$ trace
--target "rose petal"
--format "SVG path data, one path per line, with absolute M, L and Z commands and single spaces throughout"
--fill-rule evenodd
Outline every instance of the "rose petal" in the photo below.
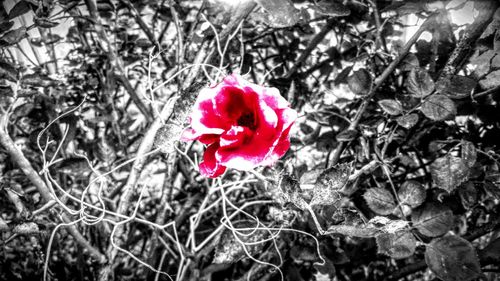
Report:
M 215 110 L 213 99 L 217 93 L 213 89 L 208 88 L 201 90 L 199 95 L 194 105 L 192 113 L 190 117 L 192 129 L 199 135 L 206 134 L 220 134 L 224 132 L 228 125 L 224 120 L 220 118 Z
M 219 143 L 214 143 L 210 145 L 209 145 L 205 151 L 203 157 L 204 161 L 199 164 L 199 170 L 202 175 L 207 177 L 214 178 L 219 176 L 225 172 L 226 168 L 226 167 L 222 165 L 217 161 L 215 156 L 216 152 L 219 147 Z
M 253 114 L 253 109 L 257 108 L 258 104 L 258 97 L 256 93 L 252 92 L 245 92 L 241 89 L 236 87 L 230 86 L 226 86 L 221 88 L 219 93 L 214 99 L 215 106 L 215 110 L 220 118 L 224 119 L 227 123 L 231 124 L 235 124 L 240 116 L 247 113 Z
M 233 126 L 231 129 L 220 136 L 220 146 L 228 148 L 229 147 L 234 147 L 242 144 L 250 138 L 252 137 L 253 133 L 249 128 L 241 126 Z

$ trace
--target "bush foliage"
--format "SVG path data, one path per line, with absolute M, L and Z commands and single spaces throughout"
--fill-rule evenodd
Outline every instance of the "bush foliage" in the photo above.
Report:
M 274 0 L 132 1 L 3 0 L 0 6 L 0 206 L 0 280 L 252 280 L 498 280 L 500 257 L 500 146 L 499 94 L 500 90 L 500 10 L 497 1 Z M 178 142 L 199 89 L 217 82 L 230 73 L 239 73 L 256 83 L 277 88 L 300 115 L 291 132 L 292 147 L 277 164 L 247 172 L 230 169 L 221 177 L 212 180 L 200 176 L 197 165 L 204 151 L 203 144 Z

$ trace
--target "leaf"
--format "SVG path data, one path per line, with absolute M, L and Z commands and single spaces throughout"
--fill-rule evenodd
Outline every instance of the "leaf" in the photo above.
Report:
M 396 208 L 396 203 L 395 205 L 394 199 L 391 193 L 387 189 L 379 188 L 370 188 L 364 193 L 363 197 L 367 203 L 370 209 L 376 213 L 382 215 L 387 215 L 393 212 L 394 208 Z
M 358 211 L 342 207 L 343 208 L 338 208 L 332 216 L 332 221 L 338 225 L 333 225 L 328 228 L 325 234 L 340 234 L 348 236 L 367 238 L 374 237 L 382 232 L 382 230 L 369 224 L 366 224 L 361 217 Z
M 341 132 L 336 136 L 337 141 L 342 142 L 346 142 L 354 140 L 358 135 L 358 131 L 354 130 L 345 130 Z
M 294 7 L 293 3 L 289 0 L 275 0 L 271 1 L 265 0 L 256 0 L 257 3 L 268 13 L 270 21 L 270 25 L 277 28 L 286 27 L 292 26 L 298 23 L 300 19 L 300 12 Z
M 51 21 L 46 18 L 39 17 L 35 17 L 34 20 L 35 25 L 42 28 L 52 28 L 57 26 L 58 24 L 59 26 L 59 22 L 57 22 Z
M 361 226 L 339 225 L 333 225 L 328 228 L 324 234 L 326 235 L 331 234 L 341 234 L 347 236 L 366 238 L 372 238 L 382 233 L 379 229 L 371 227 Z
M 468 210 L 473 206 L 476 204 L 478 197 L 478 193 L 475 186 L 473 182 L 469 181 L 467 183 L 462 185 L 458 190 L 458 194 L 462 204 L 465 209 Z
M 269 210 L 269 216 L 277 223 L 281 226 L 286 227 L 290 226 L 296 216 L 297 215 L 295 211 L 276 207 L 270 205 Z
M 418 121 L 418 114 L 414 113 L 411 114 L 402 116 L 401 116 L 396 119 L 396 120 L 398 124 L 399 125 L 407 129 L 409 129 L 416 125 Z
M 426 11 L 426 7 L 425 2 L 419 1 L 405 1 L 403 2 L 396 2 L 385 7 L 381 12 L 383 13 L 387 13 L 391 12 L 395 13 L 399 16 L 410 14 L 419 13 Z
M 485 78 L 480 80 L 479 83 L 480 87 L 484 89 L 491 89 L 496 87 L 500 85 L 500 70 L 494 70 L 496 71 L 491 71 L 491 72 L 487 74 Z
M 420 206 L 424 202 L 426 198 L 426 191 L 423 185 L 416 181 L 412 180 L 408 180 L 403 183 L 398 191 L 398 196 L 400 203 L 408 205 L 413 208 Z
M 29 234 L 34 234 L 39 233 L 39 228 L 37 224 L 33 222 L 25 222 L 27 223 L 23 223 L 16 226 L 14 228 L 12 231 L 13 233 L 26 235 Z
M 432 120 L 436 121 L 440 121 L 448 119 L 453 117 L 456 115 L 457 111 L 455 103 L 449 98 L 443 95 L 439 94 L 435 94 L 427 99 L 422 105 L 420 109 L 425 116 Z
M 414 53 L 409 53 L 409 54 L 405 56 L 405 57 L 400 64 L 400 67 L 401 71 L 410 71 L 416 68 L 420 67 L 419 61 L 417 57 Z
M 403 259 L 411 256 L 414 254 L 416 247 L 416 240 L 414 236 L 411 232 L 407 231 L 401 231 L 394 233 L 382 233 L 376 237 L 376 241 L 379 254 L 384 254 L 389 256 L 395 259 Z
M 0 78 L 8 79 L 9 80 L 13 82 L 16 82 L 18 79 L 19 73 L 15 67 L 15 66 L 11 64 L 12 63 L 0 59 Z
M 449 155 L 436 159 L 432 165 L 431 164 L 430 170 L 434 184 L 439 188 L 443 189 L 449 192 L 449 193 L 456 189 L 461 183 L 465 182 L 468 178 L 469 169 L 465 163 L 461 158 Z
M 404 220 L 398 220 L 390 219 L 384 216 L 376 216 L 368 222 L 368 226 L 369 225 L 380 230 L 384 233 L 389 233 L 393 234 L 397 232 L 401 231 L 408 227 L 409 223 L 408 221 Z
M 341 189 L 347 184 L 352 168 L 352 163 L 345 163 L 336 165 L 325 170 L 320 174 L 316 180 L 315 185 L 313 189 L 313 196 L 310 203 L 311 206 L 316 205 L 332 205 L 340 200 L 341 198 L 339 191 Z
M 444 234 L 452 228 L 454 223 L 454 219 L 452 211 L 444 205 L 432 202 L 423 205 L 415 210 L 412 214 L 412 218 L 413 226 L 422 234 L 429 237 L 435 237 L 440 236 Z
M 440 279 L 446 281 L 468 281 L 479 277 L 482 273 L 478 257 L 474 248 L 470 242 L 456 235 L 447 235 L 440 238 L 432 240 L 430 244 L 426 247 L 425 260 L 430 270 Z
M 476 162 L 477 156 L 477 152 L 475 147 L 473 143 L 468 141 L 462 140 L 461 141 L 461 157 L 463 161 L 466 165 L 467 167 L 472 168 Z
M 396 100 L 390 99 L 386 99 L 378 101 L 378 104 L 387 114 L 392 115 L 398 115 L 402 113 L 403 112 L 403 108 L 400 102 Z
M 26 27 L 22 26 L 22 27 L 10 31 L 4 34 L 0 39 L 0 47 L 3 46 L 9 46 L 17 43 L 26 37 L 27 37 L 27 31 Z
M 22 0 L 18 2 L 17 3 L 10 11 L 8 17 L 9 20 L 13 19 L 30 11 L 31 9 L 28 2 Z
M 14 21 L 1 21 L 0 24 L 0 34 L 5 32 L 9 30 L 14 24 Z
M 246 256 L 245 249 L 247 250 L 249 254 L 253 256 L 259 253 L 264 248 L 264 243 L 257 242 L 263 240 L 268 236 L 268 233 L 262 230 L 256 231 L 250 235 L 239 235 L 238 237 L 240 241 L 235 237 L 232 231 L 228 229 L 225 229 L 222 234 L 215 251 L 213 262 L 215 264 L 233 264 Z M 234 226 L 237 227 L 254 227 L 251 222 L 244 221 L 240 222 Z M 249 243 L 243 247 L 242 243 Z
M 3 219 L 4 218 L 0 217 L 0 233 L 4 232 L 9 230 L 9 228 L 7 224 Z
M 353 72 L 352 75 L 351 75 L 347 77 L 347 81 L 348 85 L 352 92 L 353 92 L 358 95 L 364 95 L 368 94 L 371 88 L 372 80 L 372 78 L 370 74 L 366 69 L 363 68 Z
M 435 87 L 435 84 L 433 80 L 426 70 L 418 68 L 414 68 L 409 74 L 406 83 L 406 87 L 409 92 L 414 96 L 419 98 L 423 98 L 427 96 L 433 92 Z
M 439 80 L 436 84 L 436 91 L 447 96 L 448 97 L 454 99 L 460 99 L 469 97 L 477 84 L 476 80 L 472 78 L 464 76 L 456 75 L 452 75 Z
M 281 205 L 285 205 L 287 203 L 291 203 L 301 210 L 304 210 L 308 208 L 307 204 L 302 195 L 300 187 L 299 182 L 290 176 L 285 174 L 279 178 L 278 184 L 274 190 L 274 194 L 273 198 L 278 201 Z
M 346 16 L 350 15 L 351 10 L 341 3 L 335 1 L 327 0 L 319 0 L 317 1 L 313 1 L 313 4 L 311 5 L 312 9 L 321 14 L 333 17 L 339 17 Z

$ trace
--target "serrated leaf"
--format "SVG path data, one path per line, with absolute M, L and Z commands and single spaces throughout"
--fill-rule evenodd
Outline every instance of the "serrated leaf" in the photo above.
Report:
M 30 234 L 34 234 L 39 233 L 39 228 L 37 224 L 33 222 L 28 222 L 20 224 L 16 226 L 15 226 L 12 232 L 18 234 L 25 234 L 23 235 Z
M 396 204 L 392 195 L 390 191 L 386 189 L 380 188 L 370 188 L 364 193 L 363 197 L 367 203 L 370 209 L 376 213 L 382 215 L 387 215 L 393 212 L 394 208 L 396 208 Z
M 451 192 L 457 188 L 460 184 L 464 182 L 468 179 L 469 169 L 462 158 L 457 157 L 448 155 L 447 156 L 436 159 L 432 165 L 431 164 L 430 170 L 434 184 L 439 188 L 443 189 L 449 192 Z
M 436 237 L 444 234 L 452 228 L 454 223 L 454 219 L 452 211 L 446 206 L 438 203 L 430 202 L 432 203 L 427 203 L 413 211 L 412 218 L 413 226 L 422 234 L 429 237 Z
M 310 205 L 333 205 L 341 199 L 341 195 L 339 194 L 339 190 L 343 188 L 347 184 L 352 168 L 352 163 L 345 163 L 336 165 L 325 170 L 320 174 L 316 180 L 315 185 L 313 189 L 313 196 L 311 200 Z
M 235 237 L 232 231 L 228 229 L 225 229 L 222 234 L 218 244 L 215 250 L 213 262 L 215 264 L 233 264 L 246 256 L 245 249 L 247 250 L 250 255 L 254 256 L 260 252 L 264 248 L 264 243 L 257 243 L 263 240 L 268 236 L 268 233 L 264 231 L 256 231 L 251 235 L 239 235 L 238 237 L 240 241 Z M 243 222 L 239 222 L 235 227 L 254 227 L 251 222 L 247 223 Z M 249 245 L 241 245 L 245 243 Z
M 406 83 L 406 87 L 409 92 L 415 97 L 422 98 L 430 94 L 434 91 L 435 85 L 433 80 L 426 70 L 418 68 L 414 68 L 409 74 Z
M 372 80 L 372 78 L 370 74 L 366 69 L 362 68 L 353 72 L 351 75 L 347 77 L 347 81 L 348 85 L 352 92 L 358 95 L 364 95 L 368 94 L 371 88 Z
M 300 19 L 300 13 L 293 4 L 290 0 L 275 0 L 271 1 L 261 0 L 256 0 L 257 3 L 268 13 L 270 21 L 270 26 L 279 28 L 282 27 L 287 27 L 292 26 L 298 23 Z
M 378 104 L 384 111 L 385 112 L 390 115 L 398 115 L 402 113 L 403 112 L 403 108 L 400 102 L 396 100 L 390 99 L 386 99 L 378 101 Z
M 469 97 L 476 86 L 478 82 L 474 79 L 469 77 L 457 75 L 451 75 L 439 80 L 436 84 L 436 90 L 440 93 L 445 95 L 450 98 L 455 99 L 460 99 Z
M 430 270 L 440 279 L 446 281 L 468 281 L 479 277 L 482 273 L 478 257 L 476 251 L 470 242 L 456 235 L 447 235 L 440 238 L 432 240 L 430 244 L 426 247 L 425 260 Z
M 315 1 L 310 5 L 317 13 L 333 17 L 338 17 L 347 16 L 350 14 L 350 10 L 346 6 L 341 3 L 335 1 L 325 0 L 317 0 L 319 1 Z
M 400 203 L 408 205 L 413 208 L 420 206 L 424 202 L 426 198 L 426 191 L 423 185 L 416 181 L 412 180 L 408 180 L 403 183 L 398 191 L 398 196 Z
M 449 98 L 444 95 L 439 94 L 435 94 L 427 99 L 422 105 L 420 111 L 427 117 L 432 120 L 436 121 L 440 121 L 448 119 L 453 117 L 456 115 L 457 111 L 455 103 Z
M 340 142 L 346 142 L 354 140 L 358 135 L 358 131 L 354 130 L 348 130 L 350 129 L 346 130 L 345 130 L 336 135 L 336 140 Z
M 396 119 L 396 120 L 398 124 L 399 125 L 407 129 L 409 129 L 416 125 L 418 121 L 418 114 L 414 113 L 411 114 L 402 116 L 401 116 Z
M 407 231 L 400 231 L 395 233 L 383 233 L 377 236 L 376 239 L 378 253 L 387 255 L 395 259 L 403 259 L 411 256 L 414 254 L 416 247 L 416 240 L 414 236 L 411 232 Z
M 10 10 L 8 18 L 9 20 L 13 19 L 30 11 L 31 9 L 28 3 L 28 2 L 22 0 L 18 2 L 17 2 L 15 6 Z
M 477 152 L 475 147 L 473 143 L 469 142 L 470 141 L 461 140 L 461 157 L 464 162 L 466 166 L 470 168 L 473 167 L 476 162 L 477 158 Z

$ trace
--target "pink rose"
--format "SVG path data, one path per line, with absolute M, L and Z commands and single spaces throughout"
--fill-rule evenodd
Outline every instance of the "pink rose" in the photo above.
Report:
M 297 117 L 297 112 L 289 107 L 289 103 L 282 97 L 277 89 L 260 86 L 244 80 L 241 76 L 233 74 L 227 77 L 215 87 L 202 89 L 194 105 L 193 111 L 190 116 L 190 122 L 191 128 L 184 131 L 182 137 L 183 141 L 198 140 L 207 145 L 202 161 L 199 166 L 200 173 L 205 176 L 214 178 L 224 173 L 227 167 L 242 170 L 249 170 L 259 165 L 271 165 L 284 155 L 290 146 L 289 133 L 291 127 Z

